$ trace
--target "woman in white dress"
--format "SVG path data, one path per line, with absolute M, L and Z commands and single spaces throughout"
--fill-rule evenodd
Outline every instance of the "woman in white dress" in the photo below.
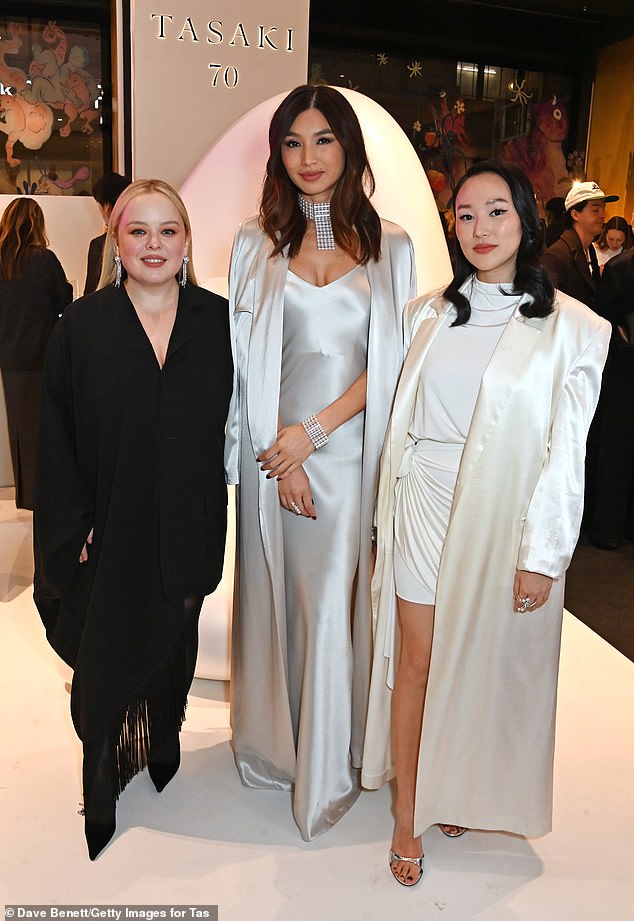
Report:
M 235 331 L 237 385 L 227 435 L 228 480 L 239 483 L 236 582 L 234 611 L 231 714 L 235 757 L 243 783 L 253 787 L 293 791 L 293 814 L 304 840 L 310 840 L 333 825 L 357 799 L 371 660 L 370 586 L 373 514 L 380 452 L 402 359 L 401 309 L 415 291 L 413 250 L 403 229 L 380 220 L 369 199 L 374 187 L 358 119 L 345 97 L 334 88 L 304 86 L 296 88 L 279 106 L 270 125 L 270 150 L 259 218 L 245 222 L 237 232 L 232 255 L 230 295 Z
M 582 510 L 585 438 L 598 398 L 610 327 L 587 307 L 555 290 L 537 262 L 542 248 L 540 224 L 530 183 L 520 169 L 489 160 L 472 167 L 458 183 L 454 198 L 459 250 L 455 278 L 444 293 L 416 299 L 406 306 L 405 331 L 409 350 L 400 379 L 381 464 L 377 517 L 378 531 L 377 563 L 373 585 L 376 639 L 362 782 L 374 788 L 396 773 L 397 794 L 390 866 L 398 883 L 414 886 L 423 875 L 422 831 L 435 823 L 454 838 L 469 828 L 501 829 L 524 835 L 544 835 L 551 827 L 555 701 L 565 572 L 577 539 Z

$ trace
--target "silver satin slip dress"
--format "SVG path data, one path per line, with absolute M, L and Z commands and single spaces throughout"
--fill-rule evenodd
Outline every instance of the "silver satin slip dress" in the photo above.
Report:
M 351 622 L 358 565 L 364 416 L 361 412 L 333 432 L 327 445 L 315 452 L 305 462 L 317 514 L 317 521 L 282 511 L 284 546 L 289 694 L 297 756 L 294 783 L 293 814 L 304 839 L 309 840 L 329 828 L 347 811 L 360 793 L 359 778 L 350 761 L 352 673 Z M 296 422 L 324 408 L 346 391 L 366 368 L 370 309 L 370 291 L 365 267 L 359 266 L 321 289 L 288 272 L 285 292 L 279 417 L 284 424 Z

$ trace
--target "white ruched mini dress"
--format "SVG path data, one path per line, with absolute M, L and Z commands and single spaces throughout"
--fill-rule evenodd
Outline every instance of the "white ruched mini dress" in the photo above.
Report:
M 459 465 L 484 373 L 505 328 L 519 302 L 519 295 L 501 293 L 504 285 L 483 283 L 474 278 L 470 299 L 471 313 L 468 323 L 458 326 L 445 325 L 432 344 L 420 378 L 415 409 L 410 431 L 414 444 L 409 472 L 398 479 L 396 489 L 394 566 L 397 595 L 405 600 L 421 604 L 434 604 L 440 560 L 448 526 Z

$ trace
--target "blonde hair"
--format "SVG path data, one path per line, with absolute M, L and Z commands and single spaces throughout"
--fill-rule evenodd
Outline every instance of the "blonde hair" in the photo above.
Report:
M 188 241 L 187 253 L 189 260 L 187 268 L 187 277 L 193 284 L 197 284 L 192 258 L 191 224 L 183 201 L 171 185 L 161 179 L 140 179 L 133 182 L 122 192 L 113 208 L 109 218 L 107 235 L 104 247 L 101 272 L 98 289 L 103 288 L 114 282 L 116 275 L 115 256 L 117 252 L 118 229 L 122 214 L 129 202 L 140 195 L 152 192 L 158 192 L 166 196 L 175 207 L 182 219 Z M 176 277 L 180 283 L 182 268 Z
M 45 229 L 44 213 L 34 198 L 20 197 L 12 200 L 5 210 L 0 220 L 0 280 L 11 280 L 19 276 L 23 258 L 30 248 L 39 248 L 44 249 L 48 247 L 48 240 Z

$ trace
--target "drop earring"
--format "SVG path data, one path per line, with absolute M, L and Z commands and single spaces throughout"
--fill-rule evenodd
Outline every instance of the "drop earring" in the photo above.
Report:
M 118 253 L 117 253 L 114 258 L 116 269 L 116 273 L 114 283 L 114 287 L 120 287 L 122 274 L 122 270 L 121 259 Z
M 187 267 L 189 260 L 189 258 L 186 254 L 183 259 L 180 286 L 184 288 L 187 283 Z

